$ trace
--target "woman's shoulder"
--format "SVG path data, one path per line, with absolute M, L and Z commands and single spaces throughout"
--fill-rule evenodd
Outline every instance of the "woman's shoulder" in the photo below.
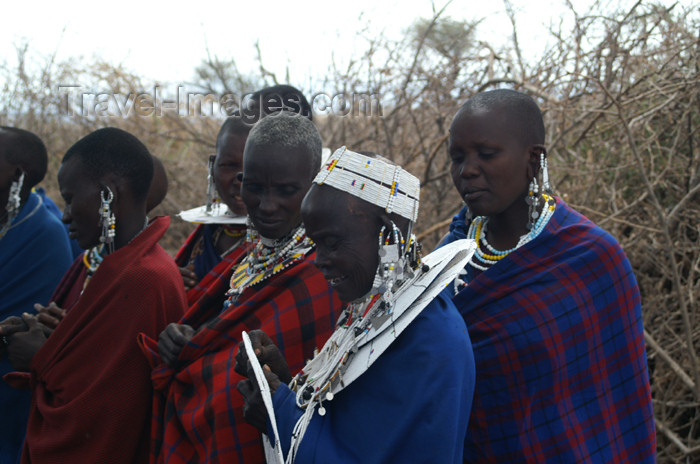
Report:
M 619 243 L 615 237 L 602 227 L 598 225 L 586 216 L 566 203 L 561 198 L 557 198 L 557 207 L 550 223 L 549 231 L 554 233 L 557 237 L 563 240 L 568 240 L 577 243 L 599 244 L 599 246 L 609 247 L 619 249 L 620 247 Z

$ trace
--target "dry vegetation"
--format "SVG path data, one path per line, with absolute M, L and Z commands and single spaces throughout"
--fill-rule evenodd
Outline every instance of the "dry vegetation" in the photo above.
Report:
M 499 49 L 477 39 L 475 25 L 446 19 L 437 11 L 434 18 L 415 23 L 400 43 L 365 33 L 366 50 L 341 69 L 333 66 L 319 86 L 328 94 L 375 95 L 371 116 L 360 101 L 346 108 L 351 114 L 316 117 L 326 146 L 376 151 L 404 165 L 423 180 L 422 209 L 418 231 L 429 248 L 437 242 L 460 203 L 449 178 L 446 151 L 447 127 L 460 102 L 480 90 L 503 86 L 530 93 L 537 99 L 545 114 L 551 171 L 558 194 L 618 238 L 634 266 L 643 296 L 645 332 L 658 432 L 658 460 L 662 463 L 700 461 L 700 302 L 700 146 L 699 17 L 697 9 L 640 2 L 626 11 L 593 10 L 576 17 L 575 27 L 551 31 L 556 43 L 537 60 L 524 60 L 514 32 L 509 48 Z M 40 134 L 51 151 L 51 167 L 44 186 L 57 199 L 55 171 L 63 152 L 80 136 L 99 126 L 118 126 L 137 134 L 164 162 L 170 178 L 170 193 L 156 212 L 169 215 L 204 202 L 206 154 L 211 153 L 220 119 L 175 114 L 105 117 L 94 114 L 66 115 L 65 94 L 56 91 L 59 84 L 81 84 L 86 88 L 123 95 L 152 89 L 152 84 L 107 63 L 61 62 L 35 56 L 25 47 L 18 48 L 18 66 L 4 67 L 0 104 L 0 124 L 23 127 Z M 199 87 L 207 92 L 242 91 L 277 80 L 260 65 L 260 79 L 244 79 L 232 62 L 213 57 L 198 70 Z M 172 252 L 181 244 L 191 227 L 176 219 L 163 244 Z

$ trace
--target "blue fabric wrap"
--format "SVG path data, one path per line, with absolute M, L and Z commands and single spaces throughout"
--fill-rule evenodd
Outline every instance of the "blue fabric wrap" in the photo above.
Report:
M 33 192 L 12 224 L 18 224 L 11 228 L 0 241 L 0 321 L 12 316 L 20 316 L 24 312 L 34 313 L 33 307 L 34 303 L 48 304 L 51 294 L 72 262 L 72 258 L 67 236 L 63 226 L 44 204 L 39 204 L 40 197 Z M 26 429 L 30 400 L 30 391 L 17 391 L 0 380 L 0 464 L 14 464 L 18 461 Z M 6 357 L 0 358 L 0 377 L 6 373 L 14 371 Z
M 194 264 L 195 270 L 198 280 L 202 280 L 209 272 L 213 268 L 220 263 L 222 259 L 215 247 L 213 233 L 218 225 L 212 225 L 208 224 L 204 226 L 202 240 L 202 252 L 194 258 Z
M 465 319 L 473 346 L 477 372 L 475 396 L 465 443 L 464 462 L 551 463 L 572 462 L 655 463 L 655 429 L 644 345 L 640 293 L 630 264 L 620 246 L 612 236 L 557 198 L 556 210 L 540 236 L 512 252 L 484 272 L 474 273 L 468 265 L 468 284 L 452 300 Z M 455 218 L 444 244 L 465 237 L 468 229 L 463 210 Z
M 441 294 L 433 300 L 397 339 L 364 374 L 324 405 L 327 411 L 325 416 L 314 415 L 299 448 L 296 461 L 300 463 L 446 463 L 461 463 L 464 439 L 472 402 L 475 377 L 473 353 L 464 322 L 451 302 Z M 272 396 L 284 455 L 288 452 L 293 428 L 303 411 L 296 406 L 294 393 L 283 384 Z

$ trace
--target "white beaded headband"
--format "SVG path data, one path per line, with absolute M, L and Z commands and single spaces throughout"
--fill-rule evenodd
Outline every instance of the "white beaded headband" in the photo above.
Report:
M 415 222 L 418 213 L 420 184 L 419 180 L 399 166 L 393 165 L 379 159 L 369 157 L 349 150 L 345 147 L 341 147 L 332 154 L 313 181 L 320 185 L 328 185 L 357 197 L 372 204 L 382 207 L 388 213 L 395 213 Z

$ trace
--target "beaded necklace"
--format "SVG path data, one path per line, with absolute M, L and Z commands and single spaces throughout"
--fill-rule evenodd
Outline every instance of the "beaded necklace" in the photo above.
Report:
M 313 242 L 307 236 L 303 226 L 299 226 L 292 234 L 282 239 L 273 241 L 261 238 L 236 268 L 230 280 L 230 288 L 227 294 L 227 298 L 224 304 L 224 309 L 235 303 L 240 295 L 247 288 L 257 284 L 279 273 L 286 268 L 305 258 L 306 254 L 313 248 Z
M 105 258 L 109 253 L 104 242 L 99 245 L 91 248 L 84 252 L 82 261 L 87 270 L 87 276 L 85 280 L 81 292 L 81 296 L 92 277 L 96 272 L 98 268 Z M 148 227 L 148 216 L 146 218 L 142 229 L 130 239 L 127 245 L 131 243 L 136 237 Z
M 334 400 L 334 395 L 358 378 L 381 356 L 420 313 L 448 284 L 466 264 L 475 246 L 473 241 L 461 240 L 447 245 L 423 258 L 415 255 L 416 244 L 407 250 L 401 243 L 384 246 L 380 253 L 380 261 L 371 291 L 364 297 L 349 304 L 340 316 L 333 333 L 321 349 L 293 379 L 289 387 L 296 395 L 296 404 L 305 411 L 295 424 L 286 463 L 293 463 L 300 443 L 314 414 L 325 415 L 327 411 L 323 402 Z M 409 242 L 416 242 L 412 236 Z
M 83 255 L 83 263 L 87 270 L 87 276 L 84 282 L 83 287 L 81 294 L 82 294 L 87 286 L 90 280 L 97 270 L 99 266 L 102 262 L 104 258 L 105 248 L 103 243 L 86 251 Z
M 545 206 L 541 214 L 538 215 L 536 222 L 530 231 L 520 237 L 518 242 L 515 247 L 507 250 L 497 250 L 487 242 L 486 236 L 488 221 L 488 217 L 483 216 L 479 216 L 473 219 L 468 230 L 467 237 L 476 241 L 477 247 L 475 252 L 468 264 L 474 268 L 479 270 L 484 271 L 497 263 L 511 252 L 535 239 L 544 229 L 553 214 L 556 207 L 556 203 L 553 197 L 543 194 L 542 196 L 545 201 Z

